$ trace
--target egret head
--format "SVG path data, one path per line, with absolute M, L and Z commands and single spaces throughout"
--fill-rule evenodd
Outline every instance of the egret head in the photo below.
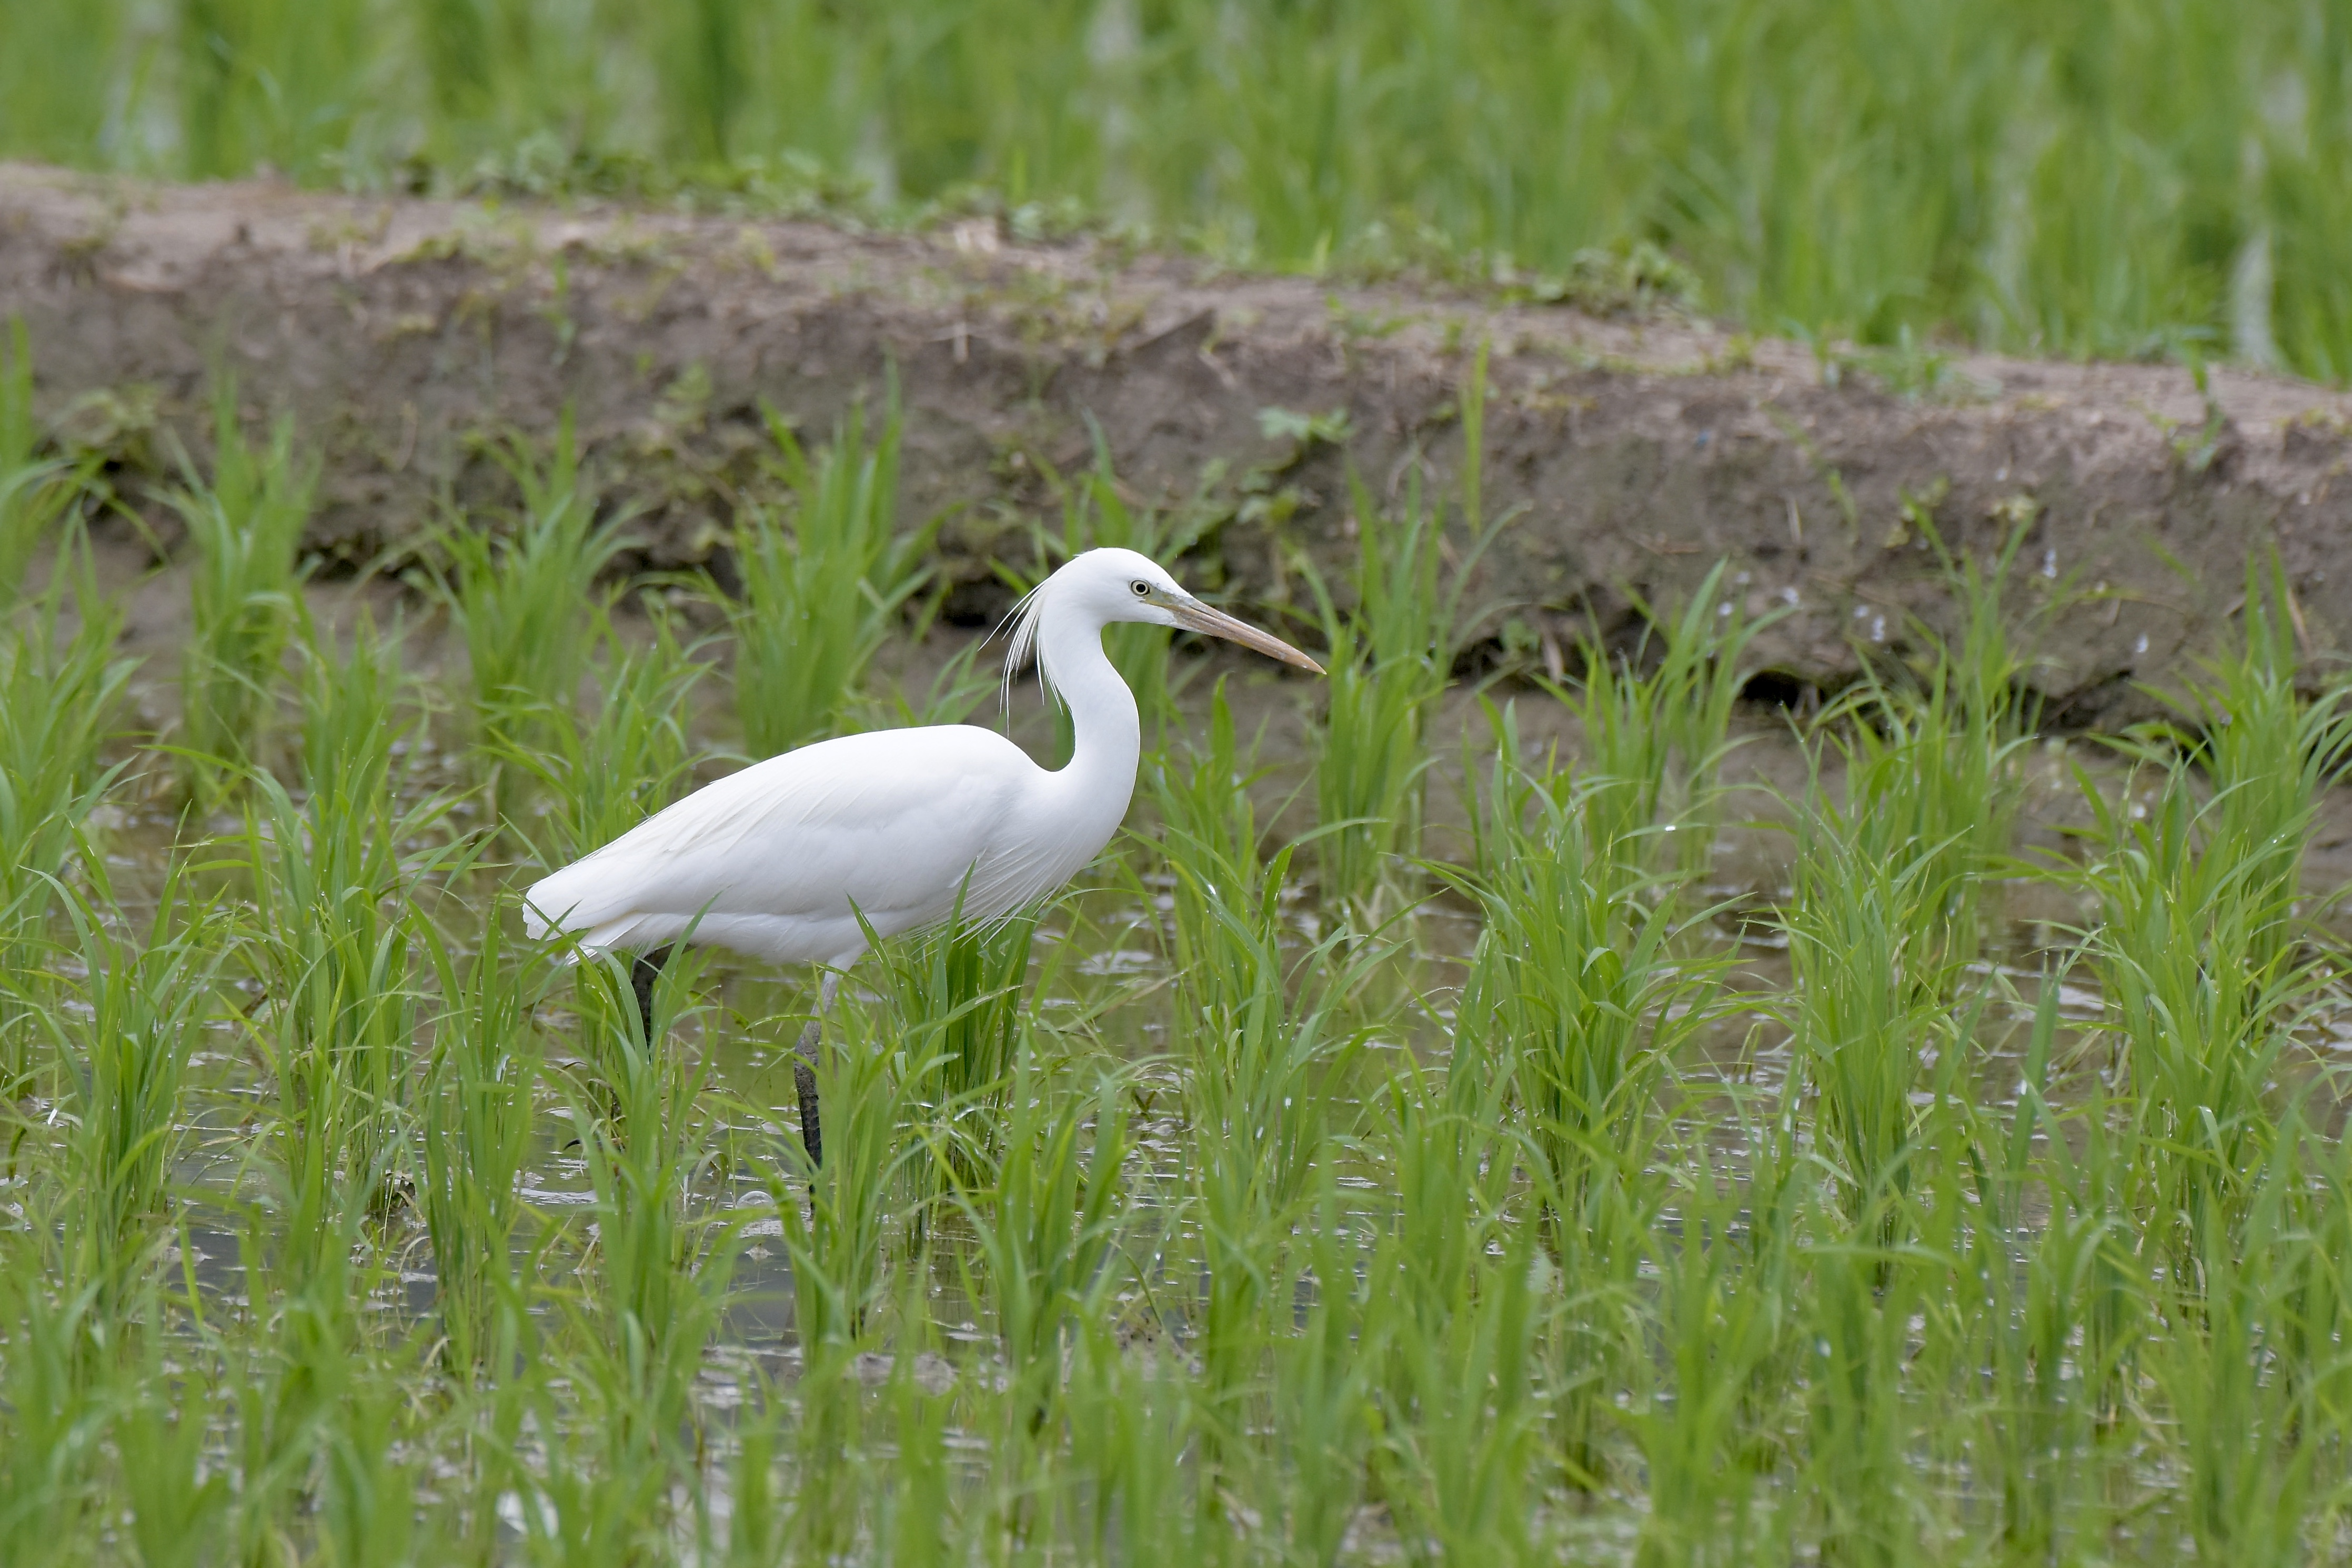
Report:
M 1293 666 L 1321 674 L 1321 665 L 1284 641 L 1206 605 L 1186 593 L 1165 569 L 1139 552 L 1123 548 L 1098 548 L 1073 557 L 1034 591 L 1021 607 L 1011 658 L 1016 668 L 1034 647 L 1039 623 L 1046 614 L 1081 616 L 1098 626 L 1114 622 L 1139 622 L 1182 629 L 1233 641 Z

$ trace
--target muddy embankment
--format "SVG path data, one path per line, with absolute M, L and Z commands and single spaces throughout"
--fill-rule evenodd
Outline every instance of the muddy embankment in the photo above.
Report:
M 895 370 L 906 417 L 908 517 L 952 510 L 940 539 L 957 619 L 990 617 L 1006 599 L 986 565 L 992 551 L 1029 554 L 1028 527 L 1099 440 L 1139 500 L 1203 506 L 1212 521 L 1184 570 L 1263 615 L 1302 605 L 1298 552 L 1335 564 L 1352 550 L 1349 465 L 1385 504 L 1400 504 L 1412 471 L 1443 491 L 1461 466 L 1460 392 L 1476 344 L 1490 343 L 1485 510 L 1512 519 L 1481 564 L 1472 602 L 1506 606 L 1486 626 L 1516 657 L 1553 663 L 1588 629 L 1620 639 L 1638 631 L 1636 599 L 1674 600 L 1723 557 L 1753 611 L 1789 609 L 1763 637 L 1759 695 L 1791 699 L 1851 679 L 1864 647 L 1903 649 L 1911 619 L 1948 629 L 1954 611 L 1922 521 L 1954 547 L 1982 555 L 2023 523 L 2025 604 L 2073 595 L 2042 630 L 2035 679 L 2061 727 L 2108 728 L 2150 709 L 2137 684 L 2177 681 L 2240 602 L 2249 549 L 2274 540 L 2291 575 L 2298 632 L 2315 665 L 2352 641 L 2352 398 L 2303 383 L 2218 370 L 2202 394 L 2182 369 L 1924 354 L 1831 355 L 1683 320 L 1220 273 L 1199 259 L 1127 255 L 1101 242 L 1020 245 L 985 218 L 919 237 L 858 234 L 809 222 L 331 196 L 262 184 L 163 187 L 0 165 L 0 314 L 22 315 L 37 353 L 41 411 L 64 444 L 103 453 L 131 498 L 168 474 L 175 442 L 202 450 L 212 374 L 231 370 L 252 416 L 289 409 L 324 457 L 323 507 L 312 541 L 331 562 L 364 563 L 415 536 L 449 500 L 488 502 L 505 493 L 489 437 L 547 435 L 568 405 L 593 461 L 635 505 L 649 564 L 710 561 L 738 492 L 760 480 L 764 405 L 818 437 Z

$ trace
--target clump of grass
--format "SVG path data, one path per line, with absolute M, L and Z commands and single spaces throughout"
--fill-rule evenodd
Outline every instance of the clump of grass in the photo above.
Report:
M 847 416 L 830 447 L 813 458 L 781 418 L 769 415 L 782 479 L 793 495 L 789 531 L 775 510 L 751 505 L 738 521 L 735 554 L 744 593 L 727 608 L 736 647 L 734 676 L 737 711 L 751 754 L 765 758 L 821 737 L 840 719 L 872 658 L 898 624 L 899 611 L 929 576 L 921 562 L 931 530 L 901 536 L 897 531 L 900 424 L 894 399 L 869 447 L 862 409 Z
M 1356 604 L 1343 616 L 1318 576 L 1312 579 L 1328 642 L 1327 716 L 1318 747 L 1316 794 L 1319 834 L 1316 849 L 1323 898 L 1335 908 L 1368 907 L 1383 878 L 1392 876 L 1392 858 L 1418 851 L 1427 756 L 1424 729 L 1432 710 L 1451 681 L 1465 629 L 1463 599 L 1472 570 L 1495 534 L 1483 518 L 1480 486 L 1486 353 L 1482 344 L 1461 395 L 1465 452 L 1460 500 L 1470 543 L 1447 565 L 1444 508 L 1424 505 L 1417 473 L 1411 478 L 1402 517 L 1381 514 L 1359 479 L 1349 480 L 1360 555 L 1351 581 Z
M 1256 887 L 1263 874 L 1265 859 L 1251 787 L 1261 778 L 1255 740 L 1245 751 L 1240 745 L 1223 679 L 1220 678 L 1210 697 L 1206 744 L 1189 743 L 1184 763 L 1162 750 L 1148 758 L 1144 778 L 1170 854 L 1197 858 L 1209 879 L 1195 885 L 1178 880 L 1179 896 L 1173 906 L 1195 950 L 1209 941 L 1208 909 L 1186 889 L 1205 889 L 1211 900 L 1226 896 L 1225 890 Z
M 631 650 L 606 618 L 600 658 L 592 673 L 600 696 L 593 717 L 584 721 L 572 705 L 549 701 L 519 702 L 507 709 L 531 740 L 496 737 L 488 747 L 506 765 L 538 785 L 537 811 L 511 804 L 524 819 L 507 818 L 506 827 L 532 847 L 541 865 L 562 866 L 609 842 L 672 802 L 687 784 L 697 756 L 686 723 L 694 689 L 712 668 L 681 645 L 667 616 L 656 616 L 651 642 Z
M 532 721 L 550 708 L 576 702 L 598 630 L 592 615 L 597 580 L 627 544 L 625 515 L 599 522 L 600 492 L 581 461 L 572 411 L 565 407 L 548 451 L 539 454 L 517 436 L 497 454 L 521 497 L 510 533 L 502 535 L 467 519 L 452 520 L 436 536 L 448 563 L 437 588 L 467 647 L 473 713 L 482 734 L 497 747 L 529 747 L 541 736 Z
M 79 573 L 66 570 L 63 559 L 37 605 L 0 633 L 0 967 L 19 974 L 34 967 L 34 953 L 23 944 L 37 936 L 59 878 L 65 874 L 89 817 L 130 761 L 106 764 L 102 756 L 134 665 L 114 655 L 121 621 L 119 606 L 97 592 L 85 559 Z M 0 1079 L 17 1083 L 27 1065 L 12 1026 L 0 1035 Z M 68 586 L 72 592 L 70 622 L 66 609 Z
M 1916 843 L 1891 858 L 1885 853 L 1864 805 L 1816 802 L 1801 821 L 1793 902 L 1780 916 L 1791 964 L 1792 1093 L 1811 1093 L 1821 1152 L 1834 1174 L 1844 1212 L 1858 1223 L 1865 1213 L 1886 1214 L 1888 1198 L 1907 1189 L 1918 1121 L 1914 1098 L 1937 1051 L 1959 1051 L 1969 1038 L 1965 1027 L 1948 1032 L 1944 956 L 1930 942 L 1927 911 L 1943 904 L 1948 889 L 1932 879 L 1942 866 L 1938 845 Z
M 2262 950 L 2251 955 L 2259 967 L 2278 961 L 2298 942 L 2302 860 L 2325 793 L 2352 763 L 2352 686 L 2337 678 L 2307 700 L 2299 688 L 2294 610 L 2282 563 L 2274 553 L 2248 568 L 2242 646 L 2213 663 L 2177 706 L 2193 731 L 2173 737 L 2203 769 L 2212 787 L 2212 806 L 2201 816 L 2199 830 L 2208 854 L 2226 863 L 2244 865 L 2245 898 L 2264 911 L 2267 923 L 2252 937 Z
M 11 1353 L 0 1360 L 0 1404 L 6 1409 L 8 1443 L 0 1447 L 0 1517 L 7 1520 L 25 1553 L 55 1548 L 62 1558 L 89 1542 L 83 1500 L 98 1469 L 107 1411 L 84 1373 L 89 1332 L 96 1318 L 93 1290 L 88 1287 L 58 1291 L 41 1268 L 41 1255 L 22 1239 L 12 1237 L 0 1279 L 0 1316 Z
M 538 987 L 523 965 L 508 962 L 500 922 L 487 924 L 481 947 L 466 967 L 429 930 L 425 936 L 443 1005 L 426 1071 L 421 1116 L 423 1172 L 422 1209 L 434 1253 L 437 1305 L 452 1363 L 462 1375 L 479 1366 L 497 1342 L 497 1318 L 523 1307 L 523 1287 L 516 1273 L 510 1249 L 525 1212 L 517 1189 L 533 1145 L 534 1099 L 542 1068 L 528 1010 Z
M 1183 1111 L 1192 1133 L 1184 1173 L 1188 1200 L 1198 1215 L 1206 1297 L 1197 1307 L 1203 1399 L 1213 1409 L 1215 1428 L 1230 1436 L 1244 1425 L 1244 1403 L 1255 1387 L 1272 1341 L 1270 1319 L 1293 1234 L 1339 1128 L 1340 1085 L 1365 1034 L 1349 1017 L 1349 1002 L 1382 950 L 1339 930 L 1309 945 L 1296 942 L 1283 910 L 1293 851 L 1286 847 L 1254 869 L 1236 865 L 1211 847 L 1171 829 L 1164 841 L 1175 881 L 1171 956 L 1178 974 L 1176 1034 L 1183 1079 Z
M 1764 1487 L 1752 1426 L 1782 1337 L 1790 1329 L 1784 1284 L 1773 1278 L 1775 1263 L 1787 1256 L 1786 1209 L 1764 1203 L 1750 1209 L 1737 1175 L 1704 1147 L 1695 1151 L 1672 1194 L 1676 1215 L 1647 1227 L 1642 1248 L 1659 1281 L 1655 1321 L 1661 1350 L 1656 1373 L 1669 1396 L 1630 1400 L 1626 1423 L 1639 1445 L 1651 1500 L 1636 1561 L 1643 1565 L 1742 1562 L 1762 1531 L 1759 1493 Z
M 625 961 L 606 955 L 582 977 L 595 1000 L 587 1021 L 601 1093 L 609 1097 L 609 1114 L 593 1113 L 574 1101 L 571 1117 L 596 1199 L 592 1308 L 599 1329 L 587 1368 L 594 1378 L 606 1448 L 617 1463 L 675 1462 L 692 1412 L 688 1396 L 727 1286 L 731 1254 L 704 1246 L 705 1226 L 689 1215 L 687 1194 L 708 1154 L 695 1107 L 709 1068 L 660 1046 L 672 1020 L 657 1015 L 654 1038 L 643 1037 Z M 665 1005 L 692 981 L 696 966 L 690 951 L 657 997 Z
M 0 339 L 0 611 L 14 605 L 22 595 L 25 576 L 43 536 L 71 507 L 80 489 L 68 463 L 40 455 L 42 434 L 33 408 L 33 367 L 27 335 L 22 317 L 11 316 Z
M 815 1068 L 824 1114 L 824 1162 L 808 1179 L 805 1207 L 787 1178 L 806 1172 L 806 1159 L 795 1142 L 780 1141 L 771 1188 L 793 1271 L 794 1321 L 802 1345 L 831 1354 L 853 1346 L 870 1331 L 876 1316 L 890 1298 L 893 1249 L 905 1244 L 900 1222 L 912 1217 L 913 1196 L 933 1160 L 929 1145 L 916 1130 L 921 1116 L 909 1093 L 919 1063 L 893 1047 L 874 1008 L 845 993 L 824 1021 L 830 1039 Z
M 303 799 L 299 803 L 270 774 L 256 774 L 244 836 L 243 867 L 250 881 L 255 917 L 249 959 L 272 1004 L 266 1017 L 289 1171 L 317 1202 L 320 1224 L 347 1203 L 373 1210 L 389 1202 L 406 1155 L 412 1076 L 421 992 L 412 895 L 426 878 L 454 863 L 458 846 L 439 829 L 451 804 L 444 795 L 398 802 L 391 769 L 400 739 L 414 723 L 414 710 L 403 700 L 399 647 L 362 622 L 345 659 L 314 648 L 304 677 Z
M 941 1156 L 959 1182 L 983 1184 L 1002 1148 L 1019 1045 L 1037 918 L 1033 910 L 985 926 L 956 919 L 941 928 L 881 945 L 882 974 L 896 1020 L 908 1079 L 906 1089 L 928 1117 Z
M 100 863 L 91 863 L 91 894 L 70 893 L 64 901 L 84 979 L 70 1005 L 47 1010 L 74 1117 L 67 1172 L 72 1195 L 68 1226 L 75 1280 L 96 1286 L 108 1303 L 121 1300 L 148 1264 L 166 1228 L 166 1188 L 186 1132 L 181 1087 L 199 1033 L 217 1005 L 215 979 L 225 945 L 215 910 L 193 898 L 176 873 L 165 883 L 144 935 L 128 930 Z
M 1899 862 L 1925 850 L 1917 895 L 1906 901 L 1920 925 L 1905 939 L 1916 948 L 1914 965 L 1957 973 L 1978 954 L 1982 889 L 2008 854 L 2023 788 L 2021 763 L 2037 716 L 2018 685 L 2024 665 L 2011 639 L 2000 591 L 2025 532 L 2020 529 L 1989 569 L 1971 560 L 1946 563 L 1948 580 L 1964 612 L 1963 633 L 1956 648 L 1927 634 L 1931 660 L 1923 679 L 1896 680 L 1877 665 L 1865 662 L 1865 677 L 1823 711 L 1818 723 L 1840 753 L 1845 773 L 1846 825 L 1862 836 L 1856 847 L 1865 858 Z
M 192 633 L 181 667 L 183 769 L 191 793 L 200 804 L 215 804 L 231 787 L 240 769 L 257 761 L 256 744 L 269 721 L 286 653 L 302 623 L 299 550 L 312 508 L 319 470 L 317 461 L 298 457 L 290 416 L 276 422 L 265 450 L 249 447 L 238 420 L 234 381 L 224 378 L 215 395 L 214 472 L 207 485 L 190 468 L 184 487 L 170 497 L 198 557 L 191 581 Z
M 1520 747 L 1511 714 L 1496 723 L 1498 748 L 1488 789 L 1473 795 L 1478 871 L 1448 874 L 1480 907 L 1486 921 L 1457 1009 L 1455 1050 L 1517 1086 L 1550 1191 L 1580 1224 L 1593 1184 L 1638 1167 L 1661 1084 L 1677 1050 L 1709 1021 L 1714 966 L 1675 952 L 1675 920 L 1667 885 L 1640 872 L 1641 853 L 1615 835 L 1626 832 L 1615 780 L 1530 773 L 1516 761 Z
M 1582 736 L 1582 768 L 1594 790 L 1588 809 L 1613 850 L 1652 868 L 1669 861 L 1685 876 L 1704 871 L 1716 826 L 1717 779 L 1733 743 L 1728 733 L 1731 711 L 1747 676 L 1738 660 L 1750 642 L 1774 617 L 1751 619 L 1725 590 L 1726 565 L 1718 562 L 1679 611 L 1667 617 L 1642 606 L 1661 644 L 1656 668 L 1637 674 L 1641 655 L 1624 657 L 1588 643 L 1580 689 L 1560 696 L 1578 718 Z
M 976 1238 L 973 1251 L 986 1276 L 968 1288 L 995 1301 L 998 1339 L 1014 1390 L 1008 1411 L 1035 1431 L 1059 1403 L 1066 1357 L 1076 1325 L 1099 1314 L 1124 1282 L 1117 1251 L 1125 1217 L 1125 1161 L 1128 1144 L 1126 1085 L 1107 1075 L 1090 1095 L 1055 1092 L 1025 1058 L 1007 1099 L 1001 1152 L 984 1189 L 964 1189 L 957 1200 Z
M 2100 852 L 2083 873 L 2083 883 L 2099 900 L 2102 918 L 2091 942 L 2134 1112 L 2133 1128 L 2156 1224 L 2190 1268 L 2201 1253 L 2201 1237 L 2239 1212 L 2268 1153 L 2273 1129 L 2271 1086 L 2299 1011 L 2313 1003 L 2325 972 L 2278 935 L 2293 926 L 2294 888 L 2277 879 L 2275 858 L 2215 828 L 2231 826 L 2226 795 L 2200 804 L 2184 767 L 2167 768 L 2143 816 L 2086 786 Z

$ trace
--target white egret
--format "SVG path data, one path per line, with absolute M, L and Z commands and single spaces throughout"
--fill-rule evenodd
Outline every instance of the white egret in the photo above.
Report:
M 987 921 L 1005 917 L 1062 887 L 1109 841 L 1127 811 L 1139 759 L 1138 705 L 1101 647 L 1108 624 L 1139 621 L 1223 637 L 1319 675 L 1321 667 L 1294 647 L 1195 600 L 1160 565 L 1133 551 L 1106 547 L 1075 556 L 1019 605 L 1007 671 L 1034 654 L 1044 685 L 1067 707 L 1075 730 L 1075 752 L 1060 771 L 1046 771 L 996 731 L 965 724 L 845 735 L 771 758 L 708 785 L 528 889 L 525 925 L 534 938 L 560 929 L 588 952 L 628 952 L 648 1043 L 652 1040 L 652 985 L 677 941 L 712 944 L 777 963 L 812 962 L 829 966 L 820 1014 L 840 973 L 864 954 L 870 931 L 884 938 L 961 918 Z M 814 1069 L 820 1025 L 804 1030 L 795 1068 L 804 1143 L 813 1162 L 823 1158 Z

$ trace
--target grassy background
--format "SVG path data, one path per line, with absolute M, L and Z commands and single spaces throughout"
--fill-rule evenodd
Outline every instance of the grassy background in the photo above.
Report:
M 1096 220 L 1255 266 L 1361 271 L 1419 264 L 1570 294 L 1598 268 L 1667 288 L 1764 330 L 1851 333 L 1871 342 L 1938 332 L 2003 349 L 2106 355 L 2222 354 L 2340 382 L 2352 364 L 2352 16 L 2296 0 L 2091 0 L 2061 6 L 1985 0 L 1884 6 L 1843 0 L 1639 0 L 1474 5 L 1442 0 L 1211 4 L 1206 0 L 894 0 L 855 5 L 757 0 L 0 0 L 0 153 L 182 177 L 240 175 L 268 165 L 307 182 L 362 186 L 728 195 L 763 206 L 822 202 L 901 218 L 945 206 L 999 205 L 1024 229 Z

